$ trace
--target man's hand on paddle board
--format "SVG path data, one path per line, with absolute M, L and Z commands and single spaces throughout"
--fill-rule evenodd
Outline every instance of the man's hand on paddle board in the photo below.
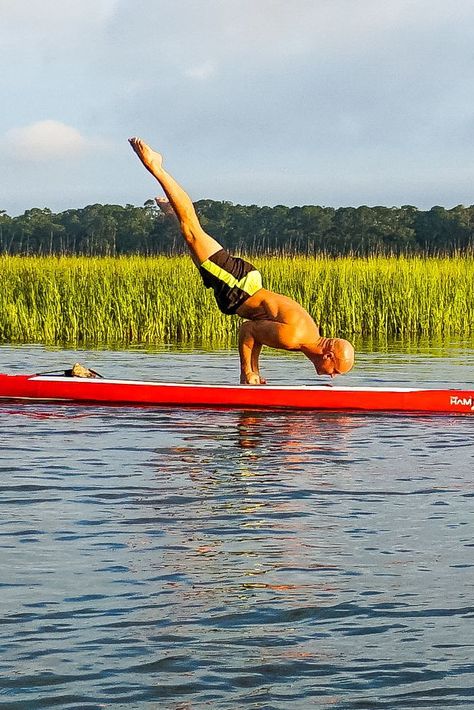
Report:
M 257 373 L 253 372 L 249 372 L 247 373 L 241 373 L 240 384 L 257 385 L 265 385 L 267 381 Z

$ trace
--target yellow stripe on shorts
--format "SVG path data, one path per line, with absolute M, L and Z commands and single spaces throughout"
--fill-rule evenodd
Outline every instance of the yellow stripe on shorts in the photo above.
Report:
M 262 288 L 262 280 L 260 272 L 257 270 L 252 270 L 245 276 L 239 280 L 216 264 L 208 259 L 201 264 L 200 266 L 217 278 L 232 288 L 236 287 L 250 295 L 252 295 Z

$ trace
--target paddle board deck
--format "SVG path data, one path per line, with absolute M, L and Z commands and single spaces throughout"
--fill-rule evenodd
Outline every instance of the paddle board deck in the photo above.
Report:
M 0 400 L 20 400 L 78 402 L 105 405 L 151 405 L 171 407 L 289 409 L 380 412 L 417 412 L 459 414 L 474 414 L 474 390 L 413 388 L 395 387 L 353 387 L 322 385 L 294 386 L 276 386 L 222 385 L 103 379 L 91 379 L 50 375 L 16 375 L 0 374 Z

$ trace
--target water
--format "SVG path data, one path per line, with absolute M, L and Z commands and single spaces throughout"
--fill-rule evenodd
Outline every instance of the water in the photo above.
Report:
M 151 708 L 348 709 L 469 708 L 474 707 L 473 417 L 454 416 L 380 416 L 301 412 L 241 412 L 93 407 L 0 403 L 0 620 L 0 708 L 5 709 L 70 708 Z M 170 352 L 74 352 L 31 347 L 0 347 L 0 372 L 32 372 L 70 367 L 77 359 L 108 376 L 186 381 L 235 382 L 237 367 L 235 353 Z M 474 349 L 456 345 L 403 351 L 399 345 L 379 353 L 361 352 L 357 367 L 343 383 L 471 386 L 474 379 Z M 270 382 L 307 382 L 313 379 L 311 367 L 301 357 L 281 355 L 262 359 Z

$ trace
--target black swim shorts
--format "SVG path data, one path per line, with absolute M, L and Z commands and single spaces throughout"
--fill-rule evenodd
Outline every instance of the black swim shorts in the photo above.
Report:
M 225 314 L 234 314 L 243 302 L 262 288 L 262 280 L 260 272 L 251 264 L 238 257 L 231 256 L 225 249 L 221 249 L 212 255 L 200 265 L 199 269 L 205 287 L 213 289 L 218 307 Z

